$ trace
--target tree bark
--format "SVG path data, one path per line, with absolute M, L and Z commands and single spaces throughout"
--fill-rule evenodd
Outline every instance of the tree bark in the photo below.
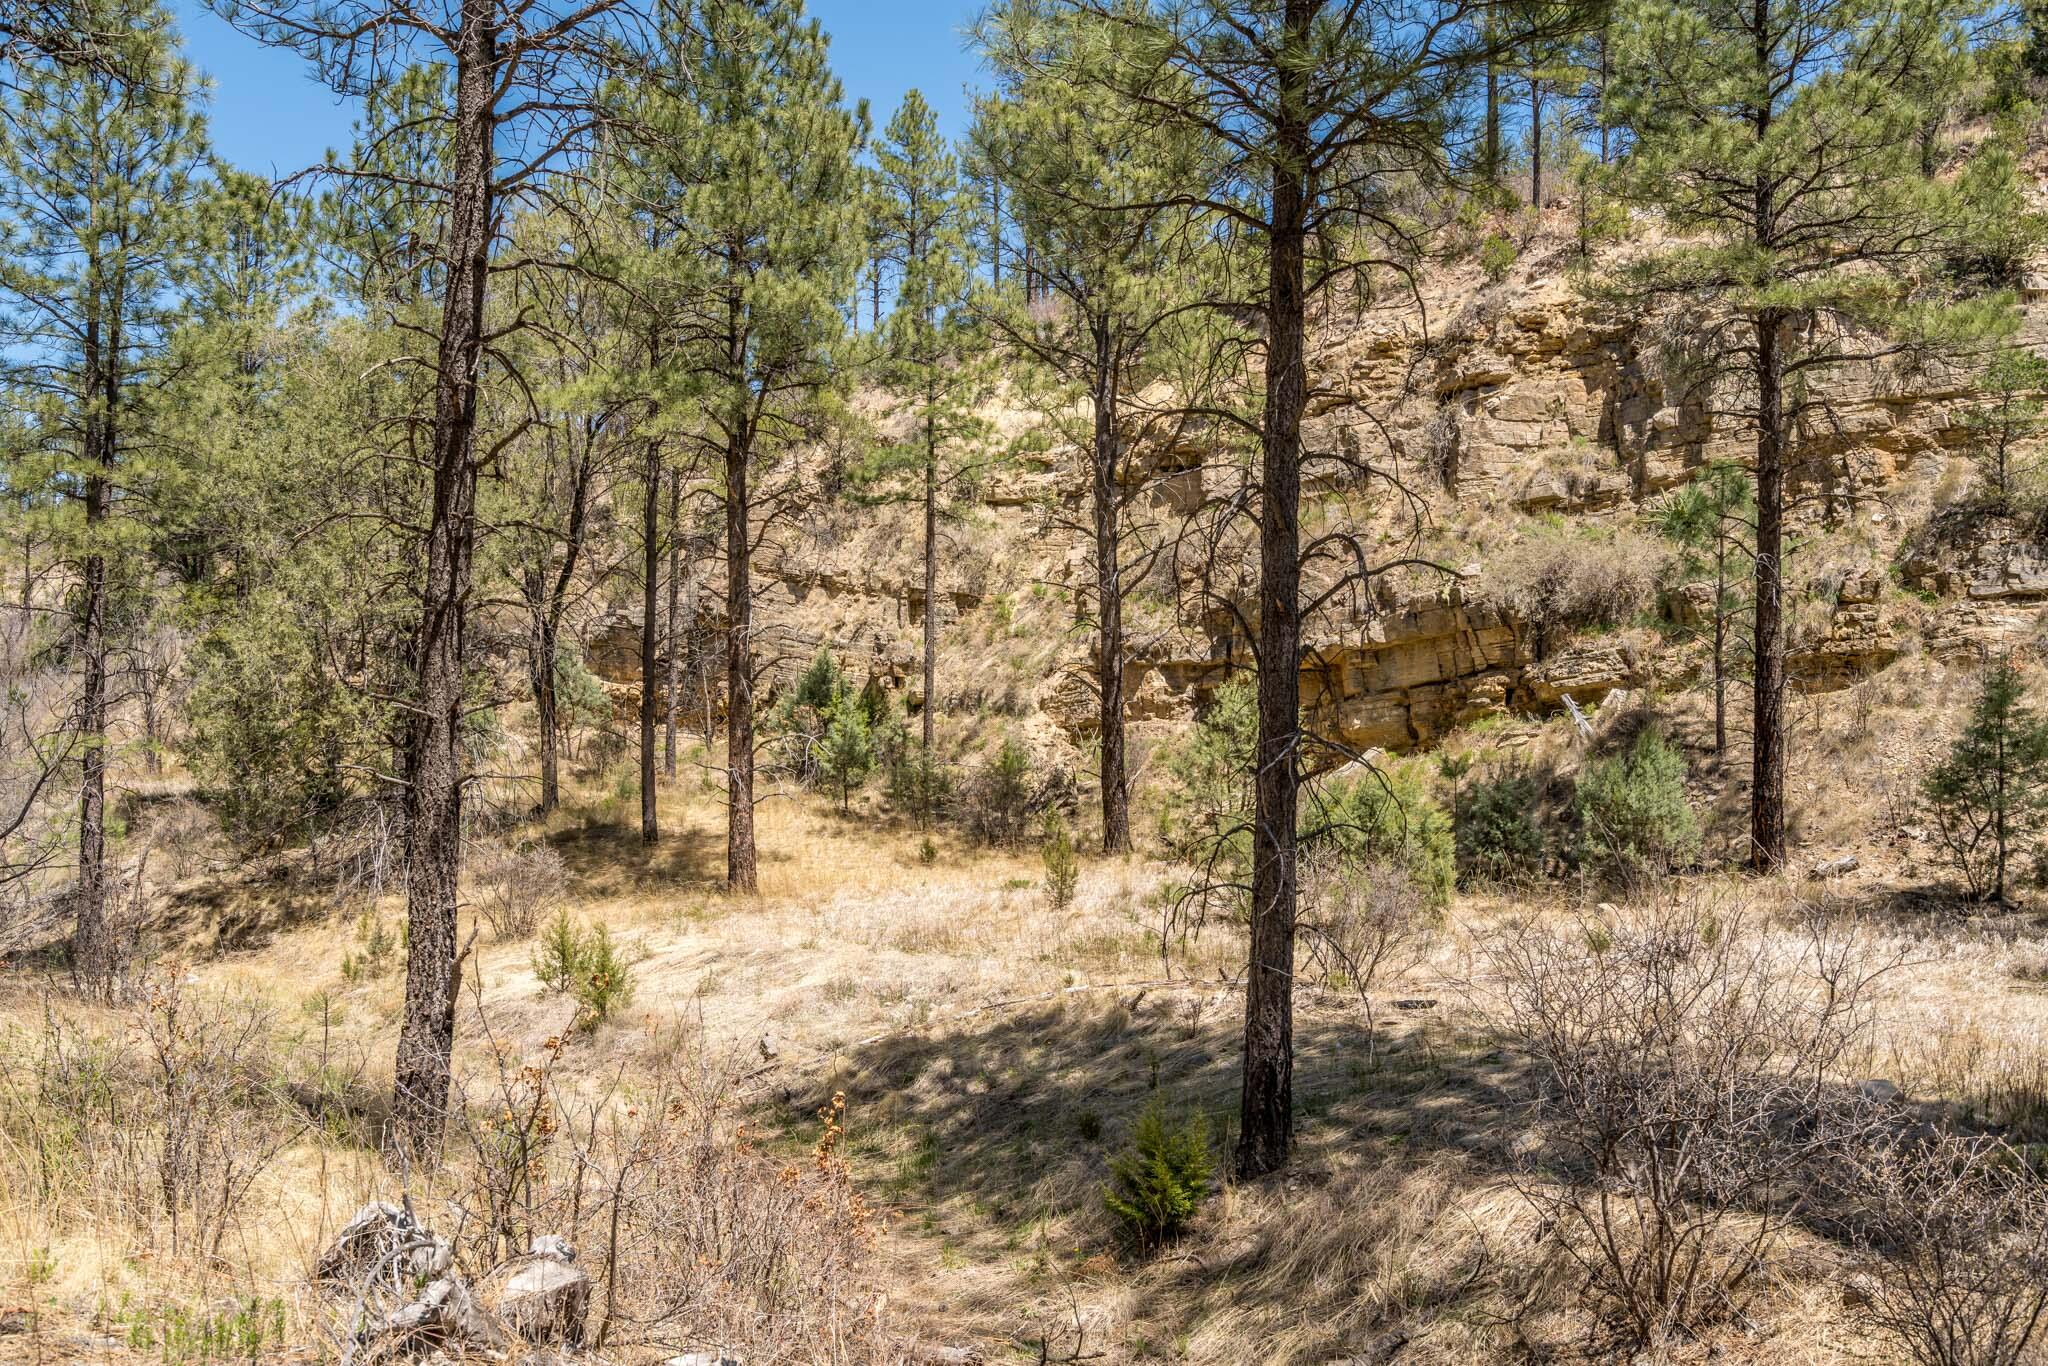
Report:
M 669 475 L 669 531 L 667 605 L 663 767 L 665 776 L 672 784 L 678 776 L 678 701 L 682 644 L 680 605 L 680 588 L 682 572 L 680 512 L 680 472 L 672 470 Z
M 1268 331 L 1261 458 L 1258 731 L 1254 780 L 1253 868 L 1240 1127 L 1234 1165 L 1242 1178 L 1273 1172 L 1287 1161 L 1292 1138 L 1293 978 L 1298 881 L 1296 858 L 1299 722 L 1299 521 L 1301 421 L 1306 397 L 1305 336 L 1305 249 L 1308 67 L 1287 59 L 1304 48 L 1317 0 L 1286 0 L 1269 235 Z
M 937 701 L 936 684 L 936 664 L 938 644 L 937 561 L 937 463 L 936 440 L 931 425 L 930 410 L 928 405 L 925 428 L 923 585 L 924 599 L 923 643 L 924 650 L 923 669 L 922 741 L 927 762 L 932 754 Z
M 728 890 L 749 895 L 759 888 L 754 822 L 754 751 L 752 681 L 749 503 L 748 474 L 750 435 L 742 399 L 735 402 L 726 442 L 727 621 L 728 861 Z M 746 354 L 734 303 L 728 360 L 734 374 L 742 373 Z
M 659 591 L 661 462 L 658 442 L 647 442 L 643 486 L 642 609 L 640 652 L 641 673 L 639 774 L 642 844 L 654 844 L 659 838 L 656 778 L 656 664 L 658 651 L 657 604 Z
M 473 444 L 492 222 L 496 46 L 491 0 L 463 0 L 456 50 L 451 189 L 447 218 L 448 276 L 438 347 L 432 443 L 432 508 L 428 527 L 421 618 L 416 638 L 417 696 L 408 732 L 407 853 L 408 952 L 404 1015 L 397 1047 L 392 1118 L 396 1143 L 419 1159 L 438 1154 L 444 1130 L 460 969 L 456 938 L 464 768 L 460 742 L 464 707 L 465 618 L 472 571 L 477 476 Z
M 87 544 L 77 621 L 78 643 L 83 671 L 78 723 L 81 747 L 78 872 L 75 890 L 74 973 L 89 990 L 105 990 L 114 969 L 113 938 L 108 920 L 105 856 L 105 796 L 108 658 L 107 609 L 107 561 L 97 548 L 110 512 L 113 447 L 111 424 L 116 389 L 98 361 L 98 327 L 88 324 L 88 390 L 83 453 L 89 470 L 84 489 L 84 515 Z
M 1495 58 L 1489 54 L 1486 62 L 1484 86 L 1484 138 L 1483 143 L 1484 179 L 1490 186 L 1498 182 L 1501 159 L 1501 131 L 1498 64 Z
M 544 609 L 535 616 L 533 655 L 529 679 L 535 702 L 540 750 L 540 814 L 546 816 L 559 806 L 559 734 L 558 701 L 554 665 L 557 637 L 554 622 Z
M 1764 309 L 1755 318 L 1758 425 L 1756 456 L 1757 510 L 1755 572 L 1751 824 L 1751 865 L 1759 872 L 1779 868 L 1785 860 L 1784 756 L 1783 711 L 1785 677 L 1782 614 L 1782 553 L 1784 502 L 1783 363 L 1780 347 L 1781 318 L 1777 310 Z
M 1099 710 L 1099 762 L 1103 853 L 1113 855 L 1131 852 L 1131 841 L 1124 713 L 1124 641 L 1120 549 L 1119 501 L 1120 438 L 1116 423 L 1118 399 L 1117 373 L 1110 328 L 1103 319 L 1095 324 L 1092 499 L 1095 537 L 1098 617 L 1097 662 Z
M 1726 751 L 1726 668 L 1725 661 L 1727 634 L 1726 590 L 1727 576 L 1727 547 L 1725 527 L 1726 511 L 1717 511 L 1716 546 L 1716 578 L 1714 608 L 1714 636 L 1713 649 L 1715 752 L 1718 757 Z

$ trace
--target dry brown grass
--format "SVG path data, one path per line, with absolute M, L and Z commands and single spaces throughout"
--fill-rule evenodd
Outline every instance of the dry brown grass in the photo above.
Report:
M 1474 948 L 1506 916 L 1563 917 L 1565 906 L 1464 898 L 1425 960 L 1382 988 L 1377 1051 L 1355 1000 L 1305 991 L 1297 1036 L 1301 1156 L 1285 1179 L 1222 1189 L 1182 1244 L 1145 1263 L 1121 1258 L 1099 1196 L 1109 1159 L 1154 1091 L 1210 1117 L 1221 1155 L 1233 1138 L 1239 1029 L 1236 934 L 1216 925 L 1162 966 L 1156 891 L 1169 870 L 1140 861 L 1085 860 L 1074 905 L 1052 909 L 1035 851 L 989 852 L 950 842 L 926 865 L 919 833 L 868 810 L 848 819 L 807 798 L 762 807 L 763 893 L 735 900 L 716 889 L 723 839 L 716 802 L 692 779 L 664 800 L 665 840 L 649 852 L 602 794 L 584 793 L 547 828 L 522 832 L 561 855 L 576 918 L 604 923 L 635 958 L 636 997 L 623 1016 L 557 1049 L 549 1080 L 570 1107 L 656 1094 L 708 1058 L 737 1060 L 731 1094 L 769 1162 L 803 1161 L 834 1092 L 846 1096 L 843 1154 L 861 1200 L 878 1212 L 868 1268 L 895 1343 L 977 1344 L 993 1358 L 1102 1352 L 1101 1361 L 1325 1362 L 1405 1340 L 1398 1362 L 1468 1363 L 1584 1357 L 1602 1342 L 1567 1260 L 1540 1238 L 1509 1174 L 1531 1076 L 1513 1041 L 1494 1036 L 1498 994 Z M 268 1017 L 250 1133 L 275 1143 L 215 1249 L 171 1245 L 167 1219 L 82 1171 L 48 1184 L 20 1122 L 0 1127 L 0 1302 L 40 1307 L 37 1342 L 103 1360 L 161 1360 L 171 1327 L 253 1311 L 268 1335 L 311 1349 L 327 1339 L 304 1273 L 321 1246 L 359 1204 L 403 1185 L 374 1148 L 403 984 L 397 960 L 350 980 L 340 969 L 379 914 L 395 933 L 400 907 L 293 903 L 261 884 L 197 889 L 209 926 L 157 969 L 198 997 L 245 1002 Z M 1914 1101 L 1970 1101 L 1989 1119 L 2029 1119 L 2043 1092 L 2042 991 L 2025 973 L 2043 951 L 1998 929 L 1964 933 L 1858 897 L 1833 905 L 1871 954 L 1908 960 L 1883 980 L 1875 1029 L 1854 1070 L 1896 1081 Z M 1672 1349 L 1672 1360 L 1844 1362 L 1880 1349 L 1838 1299 L 1846 1252 L 1805 1228 L 1792 1230 L 1751 1318 Z M 504 1058 L 534 1060 L 567 1031 L 572 1007 L 538 988 L 526 942 L 481 935 L 458 1029 L 458 1072 L 486 1090 Z M 51 1028 L 140 1051 L 142 1005 L 93 1008 L 20 973 L 0 983 L 0 1043 L 17 1096 Z M 444 1209 L 476 1175 L 468 1159 L 411 1186 L 424 1207 Z M 1730 883 L 1726 895 L 1790 903 L 1809 889 Z M 1761 920 L 1789 943 L 1796 924 L 1763 906 Z M 60 1097 L 39 1102 L 39 1120 L 76 1108 Z

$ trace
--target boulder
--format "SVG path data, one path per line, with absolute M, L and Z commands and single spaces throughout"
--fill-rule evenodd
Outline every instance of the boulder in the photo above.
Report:
M 321 1255 L 313 1271 L 316 1282 L 353 1284 L 368 1281 L 393 1284 L 442 1276 L 453 1265 L 453 1247 L 419 1223 L 409 1207 L 374 1200 L 357 1211 Z
M 581 1344 L 590 1291 L 589 1275 L 574 1263 L 574 1251 L 560 1235 L 544 1235 L 534 1240 L 531 1258 L 507 1280 L 497 1302 L 498 1313 L 521 1338 L 531 1343 Z
M 430 1282 L 417 1300 L 388 1315 L 380 1325 L 367 1326 L 360 1338 L 366 1341 L 383 1339 L 390 1345 L 414 1352 L 444 1347 L 479 1347 L 494 1350 L 503 1344 L 503 1335 L 476 1302 L 466 1283 L 452 1273 Z

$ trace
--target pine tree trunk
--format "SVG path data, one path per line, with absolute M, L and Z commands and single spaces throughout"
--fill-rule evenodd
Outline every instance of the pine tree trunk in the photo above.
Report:
M 656 663 L 658 654 L 657 605 L 659 592 L 661 463 L 658 443 L 650 441 L 646 449 L 643 488 L 642 606 L 640 652 L 641 693 L 639 723 L 639 769 L 641 836 L 643 844 L 654 844 L 659 838 L 656 778 Z
M 464 0 L 456 46 L 455 107 L 452 128 L 453 178 L 447 216 L 448 278 L 438 348 L 432 444 L 432 507 L 427 536 L 421 622 L 416 637 L 417 696 L 408 735 L 407 852 L 408 953 L 404 1013 L 397 1049 L 392 1118 L 395 1140 L 416 1157 L 430 1157 L 440 1149 L 448 1097 L 459 974 L 457 917 L 463 789 L 464 629 L 472 566 L 477 475 L 472 453 L 491 229 L 496 47 L 491 0 Z
M 559 720 L 554 661 L 557 639 L 554 624 L 547 612 L 542 611 L 534 622 L 534 657 L 530 666 L 530 682 L 535 702 L 540 751 L 540 814 L 546 816 L 559 806 Z
M 1755 571 L 1751 826 L 1751 864 L 1758 872 L 1780 868 L 1785 859 L 1784 760 L 1783 710 L 1785 681 L 1782 612 L 1782 553 L 1784 502 L 1783 361 L 1780 349 L 1781 318 L 1775 309 L 1759 311 L 1755 323 L 1758 424 L 1756 455 L 1757 510 Z
M 1097 661 L 1099 709 L 1099 758 L 1103 853 L 1128 854 L 1131 845 L 1124 709 L 1124 641 L 1120 551 L 1119 499 L 1120 439 L 1116 424 L 1117 377 L 1109 327 L 1099 319 L 1095 327 L 1095 374 L 1092 490 L 1099 627 Z
M 923 673 L 922 740 L 926 762 L 930 761 L 933 750 L 937 701 L 936 684 L 936 665 L 938 645 L 937 558 L 937 463 L 936 440 L 931 424 L 930 409 L 928 404 L 925 428 L 923 585 L 924 601 L 923 644 L 924 648 Z
M 1542 156 L 1542 82 L 1532 74 L 1530 84 L 1531 152 L 1531 204 L 1540 216 L 1544 206 L 1542 188 L 1543 161 Z
M 1726 586 L 1726 547 L 1725 534 L 1717 524 L 1716 539 L 1716 588 L 1714 604 L 1714 631 L 1713 660 L 1715 751 L 1717 757 L 1726 751 L 1726 673 L 1725 658 L 1727 634 L 1727 614 L 1725 608 Z
M 1268 328 L 1261 469 L 1258 730 L 1254 784 L 1253 868 L 1240 1127 L 1235 1166 L 1245 1179 L 1276 1170 L 1287 1161 L 1292 1138 L 1293 978 L 1297 900 L 1296 830 L 1299 723 L 1299 523 L 1301 424 L 1306 396 L 1305 339 L 1305 171 L 1310 132 L 1306 114 L 1307 68 L 1285 59 L 1303 49 L 1317 0 L 1285 0 L 1285 19 L 1269 241 Z
M 667 606 L 663 768 L 665 777 L 673 784 L 678 775 L 678 703 L 682 647 L 680 589 L 682 573 L 680 510 L 680 471 L 671 471 L 669 477 L 669 529 Z
M 86 323 L 83 360 L 86 384 L 82 457 L 88 469 L 83 498 L 86 547 L 75 627 L 83 673 L 78 718 L 80 748 L 79 847 L 74 903 L 73 971 L 80 984 L 97 992 L 107 987 L 114 968 L 112 934 L 108 920 L 105 857 L 105 795 L 108 643 L 107 630 L 108 567 L 99 545 L 110 510 L 114 453 L 113 422 L 118 385 L 105 356 L 115 350 L 102 335 L 100 317 L 90 316 Z
M 1497 183 L 1501 164 L 1501 128 L 1498 67 L 1495 57 L 1489 56 L 1486 63 L 1484 87 L 1484 110 L 1483 175 L 1488 186 Z
M 114 970 L 112 932 L 108 921 L 105 855 L 105 797 L 108 641 L 106 628 L 107 566 L 104 556 L 89 552 L 84 561 L 78 620 L 78 638 L 83 676 L 78 722 L 81 747 L 78 874 L 74 892 L 76 923 L 73 945 L 75 975 L 88 990 L 105 990 Z M 84 499 L 88 545 L 104 532 L 110 493 L 108 480 L 95 474 L 87 479 Z M 94 464 L 105 464 L 104 454 L 91 457 Z
M 754 785 L 755 769 L 752 684 L 750 546 L 748 490 L 748 431 L 743 414 L 734 414 L 726 447 L 727 620 L 728 862 L 728 890 L 749 895 L 759 888 L 754 823 Z M 745 353 L 735 317 L 729 359 L 735 374 L 744 366 Z

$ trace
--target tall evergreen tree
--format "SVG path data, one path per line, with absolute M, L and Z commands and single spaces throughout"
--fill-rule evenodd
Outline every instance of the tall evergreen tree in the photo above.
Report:
M 0 355 L 9 383 L 33 403 L 36 446 L 34 465 L 12 471 L 14 484 L 38 484 L 62 499 L 62 550 L 69 567 L 70 651 L 81 672 L 74 724 L 78 771 L 75 966 L 83 981 L 100 987 L 116 966 L 108 918 L 107 785 L 114 609 L 143 595 L 138 528 L 125 513 L 170 456 L 157 439 L 171 335 L 182 314 L 178 292 L 199 244 L 207 151 L 197 75 L 181 60 L 169 15 L 155 0 L 93 0 L 78 12 L 86 30 L 95 34 L 99 59 L 86 65 L 49 57 L 24 65 L 0 104 Z
M 1970 173 L 1942 182 L 1918 174 L 1916 137 L 1929 100 L 1957 90 L 1970 65 L 1965 28 L 1975 0 L 1625 0 L 1617 12 L 1610 110 L 1635 141 L 1613 182 L 1628 201 L 1661 211 L 1680 246 L 1643 255 L 1630 271 L 1629 285 L 1641 295 L 1708 297 L 1723 313 L 1700 338 L 1735 391 L 1710 396 L 1717 416 L 1732 417 L 1753 430 L 1756 502 L 1750 863 L 1774 869 L 1785 861 L 1785 665 L 1783 564 L 1794 433 L 1825 414 L 1828 372 L 1851 360 L 1870 361 L 1924 339 L 1982 328 L 1991 309 L 1951 308 L 1941 260 L 1973 226 L 2020 213 L 2008 186 Z
M 774 524 L 785 489 L 756 487 L 760 470 L 813 430 L 846 377 L 840 354 L 846 306 L 866 252 L 855 154 L 864 134 L 864 116 L 845 110 L 827 59 L 827 38 L 795 0 L 700 0 L 687 17 L 672 16 L 663 36 L 663 67 L 643 94 L 642 116 L 654 140 L 646 156 L 662 180 L 676 187 L 667 253 L 679 278 L 672 359 L 663 368 L 665 419 L 704 456 L 724 522 L 728 806 L 727 885 L 748 894 L 759 885 L 755 831 L 755 693 L 759 666 L 754 627 L 753 555 Z
M 915 437 L 898 452 L 914 462 L 922 477 L 923 665 L 922 741 L 927 758 L 933 751 L 938 695 L 940 517 L 942 501 L 962 474 L 958 448 L 985 430 L 973 409 L 986 390 L 985 369 L 970 351 L 975 336 L 962 309 L 973 274 L 969 230 L 974 212 L 953 151 L 938 132 L 936 115 L 914 87 L 877 142 L 875 185 L 877 259 L 891 267 L 898 287 L 884 336 L 885 372 L 891 386 L 907 396 L 914 409 Z
M 1307 361 L 1310 301 L 1337 281 L 1356 277 L 1365 259 L 1311 260 L 1312 248 L 1343 234 L 1365 243 L 1365 258 L 1412 250 L 1416 226 L 1387 190 L 1446 174 L 1454 132 L 1467 111 L 1469 84 L 1490 58 L 1519 49 L 1535 35 L 1519 23 L 1485 26 L 1500 7 L 1474 0 L 1418 8 L 1402 0 L 1339 4 L 1336 0 L 1147 0 L 1048 0 L 1046 11 L 1084 14 L 1131 34 L 1129 47 L 1086 46 L 1040 59 L 1049 76 L 1116 89 L 1152 122 L 1177 125 L 1214 143 L 1206 174 L 1174 197 L 1217 214 L 1218 231 L 1256 252 L 1261 284 L 1227 301 L 1234 314 L 1257 313 L 1260 413 L 1246 431 L 1259 445 L 1257 484 L 1237 506 L 1256 522 L 1260 564 L 1256 604 L 1238 615 L 1258 667 L 1259 712 L 1243 1082 L 1236 1167 L 1246 1177 L 1272 1171 L 1285 1162 L 1292 1138 L 1293 977 L 1299 886 L 1297 815 L 1308 737 L 1299 717 L 1304 617 L 1329 599 L 1303 599 L 1303 563 L 1327 556 L 1343 564 L 1354 589 L 1375 570 L 1366 550 L 1342 530 L 1303 542 L 1300 513 L 1304 457 L 1303 422 L 1312 394 Z M 1577 12 L 1559 4 L 1541 22 L 1563 29 Z M 1160 82 L 1163 70 L 1179 77 L 1178 92 Z
M 1055 78 L 1035 67 L 1031 53 L 1052 46 L 1116 40 L 1117 31 L 1070 15 L 1063 24 L 1034 23 L 1035 8 L 1027 3 L 991 11 L 978 30 L 984 49 L 1007 85 L 1004 96 L 981 102 L 973 135 L 978 157 L 993 169 L 993 183 L 1010 185 L 1011 212 L 1031 223 L 1043 244 L 1042 277 L 1056 309 L 1032 308 L 1017 288 L 992 290 L 981 312 L 994 333 L 1057 377 L 1049 405 L 1055 421 L 1073 409 L 1077 390 L 1088 408 L 1087 431 L 1075 435 L 1086 460 L 1090 537 L 1095 585 L 1097 736 L 1103 852 L 1126 853 L 1131 847 L 1124 688 L 1128 644 L 1123 605 L 1129 586 L 1149 572 L 1161 546 L 1126 543 L 1130 507 L 1147 489 L 1136 465 L 1148 442 L 1164 439 L 1187 417 L 1187 404 L 1161 411 L 1139 398 L 1148 383 L 1175 373 L 1170 357 L 1209 281 L 1200 278 L 1203 216 L 1175 202 L 1181 189 L 1200 177 L 1204 142 L 1186 129 L 1151 126 L 1120 94 Z
M 619 70 L 626 52 L 604 32 L 603 20 L 626 0 L 460 0 L 444 5 L 415 0 L 207 0 L 224 18 L 261 39 L 302 53 L 322 80 L 344 95 L 369 96 L 424 59 L 446 63 L 445 99 L 425 107 L 412 125 L 442 132 L 448 153 L 444 173 L 421 181 L 378 168 L 327 168 L 334 178 L 427 202 L 440 231 L 417 252 L 438 279 L 425 465 L 431 471 L 417 624 L 410 656 L 414 676 L 402 765 L 406 804 L 408 934 L 406 1008 L 397 1049 L 393 1120 L 398 1143 L 420 1156 L 438 1152 L 445 1122 L 460 964 L 456 917 L 467 766 L 463 746 L 468 702 L 466 629 L 475 571 L 478 479 L 502 448 L 477 441 L 486 363 L 504 364 L 503 332 L 485 327 L 496 242 L 509 208 L 536 191 L 590 140 L 602 120 L 592 90 Z

